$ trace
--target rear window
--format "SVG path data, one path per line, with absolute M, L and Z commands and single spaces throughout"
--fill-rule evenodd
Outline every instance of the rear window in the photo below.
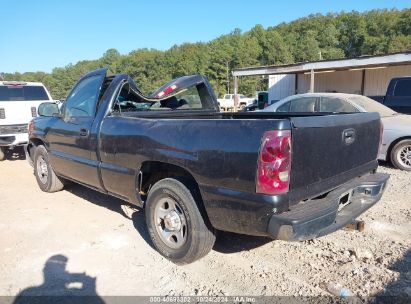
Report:
M 121 90 L 114 105 L 114 110 L 117 112 L 153 111 L 170 110 L 190 110 L 213 109 L 213 101 L 205 85 L 202 83 L 188 87 L 182 90 L 175 95 L 165 99 L 159 100 L 155 102 L 150 101 L 141 96 L 138 96 L 134 91 L 129 89 L 129 84 L 126 83 Z
M 303 97 L 301 98 L 293 99 L 291 102 L 290 112 L 315 112 L 316 97 Z
M 277 108 L 277 112 L 289 112 L 290 104 L 292 102 L 287 102 L 285 103 L 279 107 Z
M 370 112 L 377 112 L 383 117 L 391 116 L 396 114 L 398 112 L 396 112 L 389 108 L 381 104 L 380 103 L 365 96 L 353 96 L 349 97 L 349 100 L 363 108 L 365 111 Z
M 43 86 L 0 86 L 0 101 L 20 101 L 43 100 L 50 100 Z
M 335 97 L 321 97 L 320 110 L 320 112 L 331 112 L 346 113 L 359 112 L 355 107 L 348 102 L 342 99 Z

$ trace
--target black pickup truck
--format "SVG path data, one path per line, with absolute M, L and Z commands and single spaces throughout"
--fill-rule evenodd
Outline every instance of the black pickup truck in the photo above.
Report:
M 389 176 L 376 172 L 381 126 L 379 115 L 375 113 L 339 114 L 321 113 L 220 113 L 215 95 L 207 79 L 199 75 L 180 77 L 166 84 L 149 96 L 144 96 L 130 77 L 124 74 L 106 76 L 106 69 L 100 69 L 83 76 L 75 86 L 61 109 L 52 103 L 44 103 L 39 108 L 39 116 L 29 124 L 29 142 L 27 153 L 34 166 L 35 177 L 41 190 L 51 192 L 62 190 L 65 180 L 70 180 L 121 199 L 145 209 L 146 223 L 153 243 L 160 253 L 177 264 L 190 263 L 206 255 L 213 247 L 216 231 L 221 230 L 285 240 L 304 240 L 326 235 L 344 226 L 380 200 Z
M 406 77 L 396 77 L 391 79 L 388 85 L 387 90 L 385 96 L 369 96 L 373 99 L 396 111 L 396 112 L 406 114 L 411 114 L 411 76 Z

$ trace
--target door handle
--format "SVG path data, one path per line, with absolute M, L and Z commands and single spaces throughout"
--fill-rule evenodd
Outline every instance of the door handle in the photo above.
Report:
M 342 136 L 343 141 L 346 145 L 350 145 L 351 144 L 355 141 L 356 137 L 356 131 L 353 129 L 347 129 L 343 131 Z
M 80 136 L 88 136 L 89 132 L 87 129 L 83 128 L 81 128 L 80 131 Z

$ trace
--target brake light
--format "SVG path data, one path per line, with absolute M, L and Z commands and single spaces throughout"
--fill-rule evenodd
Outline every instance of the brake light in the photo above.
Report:
M 291 130 L 283 130 L 281 131 L 268 131 L 264 133 L 262 140 L 258 161 L 258 165 L 256 183 L 256 192 L 258 193 L 274 195 L 288 192 L 289 188 L 292 156 L 291 143 Z
M 37 111 L 36 107 L 31 107 L 31 113 L 32 117 L 37 117 Z
M 29 122 L 28 127 L 28 132 L 29 138 L 32 134 L 34 129 L 35 124 L 34 126 L 34 122 L 33 120 Z
M 158 99 L 159 98 L 165 95 L 167 95 L 176 89 L 177 87 L 176 85 L 172 85 L 168 87 L 162 91 L 157 94 Z

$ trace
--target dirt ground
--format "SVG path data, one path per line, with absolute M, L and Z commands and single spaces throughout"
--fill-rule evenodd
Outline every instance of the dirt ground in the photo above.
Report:
M 124 202 L 74 184 L 63 191 L 52 194 L 43 193 L 37 186 L 32 170 L 22 155 L 10 155 L 8 160 L 0 163 L 0 295 L 14 295 L 30 292 L 40 294 L 69 294 L 75 290 L 77 294 L 98 295 L 102 296 L 115 295 L 299 295 L 307 296 L 329 295 L 324 286 L 329 283 L 339 283 L 359 296 L 411 294 L 411 218 L 410 173 L 395 170 L 386 165 L 380 166 L 379 171 L 391 174 L 390 182 L 383 199 L 360 218 L 366 222 L 365 232 L 343 230 L 313 241 L 293 243 L 226 233 L 220 233 L 213 251 L 200 261 L 184 266 L 176 266 L 158 254 L 152 247 L 147 234 L 143 213 L 123 206 Z

